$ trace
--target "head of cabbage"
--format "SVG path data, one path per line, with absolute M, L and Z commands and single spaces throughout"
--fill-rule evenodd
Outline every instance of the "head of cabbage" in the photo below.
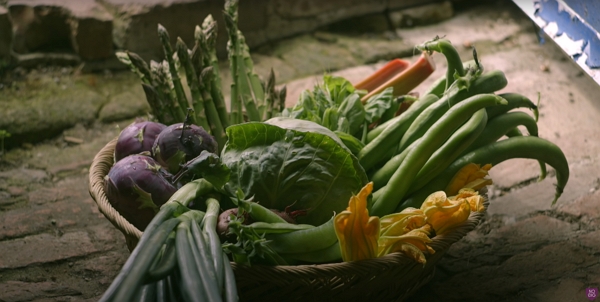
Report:
M 227 128 L 228 141 L 221 155 L 222 162 L 231 170 L 230 178 L 224 189 L 230 192 L 242 191 L 247 199 L 253 196 L 253 200 L 268 208 L 284 211 L 288 206 L 290 210 L 307 210 L 307 215 L 297 217 L 298 223 L 317 225 L 327 222 L 334 214 L 345 209 L 351 196 L 358 193 L 368 181 L 367 176 L 357 159 L 343 144 L 335 134 L 326 128 L 310 121 L 285 118 L 275 118 L 264 122 L 251 122 L 231 126 Z

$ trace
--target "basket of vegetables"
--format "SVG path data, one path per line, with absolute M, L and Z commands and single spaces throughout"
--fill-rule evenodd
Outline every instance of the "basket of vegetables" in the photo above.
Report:
M 360 83 L 352 84 L 343 78 L 327 75 L 311 90 L 305 90 L 292 108 L 284 108 L 285 87 L 276 90 L 274 74 L 264 83 L 254 72 L 242 32 L 237 29 L 237 1 L 226 1 L 224 18 L 229 36 L 229 60 L 233 81 L 229 106 L 225 106 L 214 45 L 216 24 L 210 15 L 195 31 L 195 44 L 190 50 L 180 38 L 172 49 L 166 29 L 159 25 L 158 33 L 165 52 L 165 61 L 147 63 L 134 53 L 118 53 L 118 57 L 139 75 L 155 121 L 137 121 L 127 127 L 95 156 L 90 171 L 90 194 L 108 220 L 124 234 L 131 255 L 101 301 L 151 301 L 320 300 L 401 300 L 432 278 L 436 263 L 451 245 L 473 230 L 483 217 L 487 204 L 485 189 L 491 182 L 487 173 L 494 165 L 512 158 L 538 159 L 543 180 L 547 164 L 556 169 L 556 201 L 570 177 L 567 160 L 558 146 L 537 136 L 537 105 L 519 93 L 496 93 L 508 84 L 502 70 L 485 72 L 474 51 L 473 61 L 463 62 L 449 40 L 437 38 L 417 46 L 423 54 L 413 63 L 395 59 Z M 430 54 L 440 52 L 448 61 L 448 72 L 419 97 L 410 94 L 435 68 Z M 533 116 L 514 108 L 530 108 Z M 179 76 L 186 77 L 188 95 Z

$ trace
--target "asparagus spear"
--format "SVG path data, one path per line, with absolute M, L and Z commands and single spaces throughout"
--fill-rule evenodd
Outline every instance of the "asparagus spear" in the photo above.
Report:
M 164 103 L 168 109 L 171 113 L 175 120 L 174 122 L 182 122 L 185 118 L 185 113 L 183 108 L 179 104 L 176 99 L 175 93 L 172 88 L 172 83 L 167 64 L 160 63 L 155 61 L 150 61 L 150 69 L 153 79 L 154 83 L 156 83 L 155 88 L 159 94 L 159 95 L 163 97 Z M 166 63 L 165 61 L 162 62 Z
M 178 36 L 176 43 L 176 49 L 181 65 L 184 69 L 188 85 L 190 89 L 193 109 L 195 113 L 196 124 L 209 131 L 211 130 L 206 117 L 204 99 L 202 98 L 198 83 L 198 76 L 193 65 L 188 52 L 188 48 L 184 41 Z
M 158 23 L 158 35 L 165 55 L 165 59 L 168 63 L 168 68 L 175 93 L 176 98 L 175 98 L 180 107 L 182 112 L 189 107 L 188 102 L 184 92 L 175 62 L 173 58 L 173 50 L 170 43 L 170 37 L 165 27 Z M 194 116 L 192 116 L 192 122 L 197 123 Z
M 256 106 L 257 104 L 256 96 L 251 90 L 253 87 L 248 76 L 246 61 L 244 57 L 247 53 L 242 45 L 245 41 L 241 33 L 237 27 L 237 14 L 238 0 L 226 0 L 225 5 L 224 19 L 227 29 L 229 35 L 228 48 L 231 72 L 233 80 L 231 96 L 231 114 L 236 116 L 236 119 L 240 119 L 237 111 L 241 109 L 240 101 L 244 106 L 249 120 L 254 121 L 260 121 L 260 115 Z
M 217 22 L 213 19 L 212 15 L 208 15 L 202 23 L 202 30 L 203 42 L 202 44 L 205 61 L 206 59 L 205 65 L 212 67 L 212 80 L 210 84 L 210 91 L 224 129 L 229 126 L 229 117 L 222 92 L 222 85 L 220 76 L 219 65 L 216 50 L 217 28 Z M 201 28 L 197 27 L 195 28 L 198 30 Z
M 214 77 L 213 76 L 212 68 L 210 66 L 201 71 L 199 82 L 198 80 L 200 90 L 204 99 L 206 107 L 206 113 L 209 125 L 213 136 L 217 142 L 217 144 L 219 147 L 219 152 L 221 151 L 227 140 L 226 134 L 220 119 L 216 108 L 211 95 L 209 83 L 214 80 L 210 78 Z

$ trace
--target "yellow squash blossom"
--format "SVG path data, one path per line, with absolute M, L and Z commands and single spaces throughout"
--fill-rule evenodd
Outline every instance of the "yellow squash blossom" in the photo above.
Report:
M 334 227 L 340 246 L 343 261 L 353 261 L 379 257 L 394 252 L 401 252 L 421 263 L 425 263 L 426 259 L 423 252 L 434 253 L 433 249 L 427 245 L 430 243 L 431 226 L 427 224 L 427 218 L 422 209 L 408 208 L 399 213 L 387 215 L 381 218 L 374 216 L 370 217 L 367 208 L 367 199 L 373 188 L 373 184 L 369 183 L 361 189 L 358 195 L 350 197 L 348 208 L 335 216 L 334 221 Z
M 456 196 L 450 197 L 450 199 L 458 200 L 461 199 L 465 199 L 469 204 L 472 212 L 480 212 L 484 210 L 485 210 L 485 208 L 483 204 L 484 200 L 483 196 L 479 195 L 479 193 L 473 189 L 469 188 L 464 188 L 460 190 Z
M 426 224 L 426 217 L 422 210 L 413 208 L 407 208 L 402 211 L 398 213 L 389 214 L 380 218 L 381 231 L 380 232 L 381 236 L 396 236 L 404 234 L 414 229 L 420 228 Z
M 468 219 L 471 211 L 471 206 L 467 200 L 463 198 L 456 200 L 447 198 L 446 192 L 440 191 L 430 194 L 422 204 L 421 208 L 427 218 L 427 222 L 432 226 L 437 236 L 448 232 Z
M 370 218 L 367 208 L 367 199 L 373 188 L 373 183 L 371 182 L 362 188 L 358 195 L 350 197 L 348 208 L 335 216 L 334 221 L 334 226 L 339 242 L 343 261 L 353 261 L 373 258 L 377 257 L 380 226 L 379 217 L 374 216 Z
M 401 234 L 394 236 L 381 236 L 379 239 L 379 256 L 383 256 L 390 253 L 397 252 L 401 252 L 412 258 L 416 261 L 423 264 L 427 261 L 423 252 L 431 254 L 435 252 L 428 244 L 432 241 L 429 237 L 432 228 L 428 225 L 424 225 L 421 227 L 410 231 L 405 234 Z
M 481 168 L 479 164 L 469 163 L 462 168 L 452 179 L 444 191 L 449 195 L 456 195 L 460 189 L 465 188 L 470 188 L 474 190 L 478 190 L 484 187 L 493 183 L 491 179 L 484 178 L 488 175 L 488 171 L 492 168 L 492 164 L 487 164 L 482 167 Z

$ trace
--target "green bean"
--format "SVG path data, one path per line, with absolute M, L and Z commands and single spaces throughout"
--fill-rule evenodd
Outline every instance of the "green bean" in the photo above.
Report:
M 524 112 L 509 112 L 491 119 L 490 119 L 485 128 L 481 134 L 464 153 L 466 153 L 496 141 L 505 135 L 509 131 L 519 126 L 525 126 L 530 135 L 534 136 L 538 136 L 538 127 L 536 122 L 531 116 Z
M 505 135 L 508 137 L 521 136 L 523 136 L 523 134 L 520 130 L 519 128 L 515 127 L 516 128 L 509 129 L 506 133 Z
M 523 135 L 517 126 L 525 126 L 530 135 L 534 136 L 538 136 L 538 127 L 536 121 L 529 115 L 523 112 L 508 112 L 495 117 L 489 121 L 481 135 L 473 143 L 463 154 L 465 154 L 480 147 L 491 143 L 498 140 L 503 136 L 511 137 L 516 136 L 521 136 Z M 545 162 L 539 161 L 540 169 L 540 175 L 538 180 L 544 180 L 547 174 Z
M 268 245 L 275 253 L 306 253 L 326 248 L 330 246 L 338 240 L 335 231 L 333 217 L 329 221 L 319 226 L 307 229 L 281 234 L 267 234 L 266 237 L 269 241 Z
M 487 108 L 488 114 L 488 118 L 491 120 L 496 117 L 509 111 L 516 108 L 528 108 L 532 110 L 534 114 L 534 118 L 537 123 L 539 115 L 538 106 L 532 102 L 529 98 L 517 93 L 504 93 L 499 95 L 508 101 L 507 106 L 495 106 Z
M 535 159 L 547 163 L 555 169 L 557 181 L 555 196 L 551 204 L 554 205 L 562 193 L 569 179 L 569 169 L 568 162 L 564 154 L 560 148 L 554 144 L 544 139 L 533 136 L 518 136 L 502 140 L 483 146 L 464 155 L 455 161 L 446 169 L 424 187 L 417 191 L 408 199 L 401 204 L 396 210 L 399 211 L 407 207 L 420 207 L 420 205 L 429 194 L 440 190 L 444 190 L 456 173 L 468 163 L 485 164 L 489 164 L 496 165 L 507 160 L 514 158 L 522 158 Z
M 357 156 L 362 167 L 366 170 L 368 170 L 377 164 L 389 159 L 381 155 L 382 150 L 386 151 L 395 147 L 402 138 L 406 130 L 418 115 L 428 106 L 437 100 L 437 96 L 432 95 L 428 95 L 418 101 L 405 112 L 392 120 L 393 122 L 388 125 L 380 134 L 362 148 L 362 149 Z
M 397 169 L 405 159 L 407 155 L 416 145 L 420 143 L 421 139 L 420 137 L 408 147 L 400 153 L 394 156 L 389 160 L 370 177 L 369 178 L 373 183 L 373 190 L 375 191 L 385 186 L 391 177 Z
M 428 88 L 428 89 L 423 92 L 422 95 L 433 94 L 441 98 L 443 96 L 446 89 L 446 75 L 443 75 L 434 81 Z M 463 63 L 463 68 L 466 69 L 477 67 L 475 65 L 475 60 L 471 60 Z
M 507 102 L 494 94 L 480 94 L 469 98 L 451 108 L 445 115 L 432 125 L 430 129 L 424 134 L 423 139 L 415 148 L 408 153 L 405 159 L 390 179 L 387 185 L 379 190 L 383 191 L 377 201 L 375 201 L 370 211 L 372 215 L 383 216 L 392 213 L 408 191 L 415 177 L 431 155 L 446 141 L 446 139 L 472 115 L 480 109 L 492 105 Z
M 450 137 L 440 148 L 435 151 L 418 173 L 408 194 L 418 189 L 427 183 L 452 163 L 455 159 L 459 157 L 464 150 L 468 148 L 471 144 L 480 134 L 486 126 L 487 120 L 487 114 L 485 109 L 480 109 L 463 125 L 455 132 Z
M 403 124 L 409 124 L 426 108 L 438 100 L 437 96 L 430 95 L 426 95 L 421 97 L 410 106 L 406 111 L 399 115 L 381 124 L 375 128 L 370 131 L 367 135 L 367 143 L 371 142 L 385 130 L 388 126 L 393 125 L 400 127 L 400 132 L 405 127 L 409 127 Z
M 415 47 L 422 51 L 436 51 L 444 55 L 447 61 L 446 85 L 444 90 L 448 90 L 450 86 L 455 80 L 455 75 L 460 76 L 465 76 L 465 70 L 462 61 L 456 49 L 449 40 L 435 37 L 437 38 L 419 45 Z
M 462 89 L 456 86 L 447 91 L 444 96 L 421 113 L 412 123 L 406 131 L 399 144 L 397 152 L 401 152 L 413 142 L 424 134 L 445 112 L 458 103 L 468 98 L 479 94 L 490 93 L 494 92 L 503 88 L 507 85 L 506 76 L 500 71 L 496 70 L 476 77 L 469 85 L 469 89 Z

